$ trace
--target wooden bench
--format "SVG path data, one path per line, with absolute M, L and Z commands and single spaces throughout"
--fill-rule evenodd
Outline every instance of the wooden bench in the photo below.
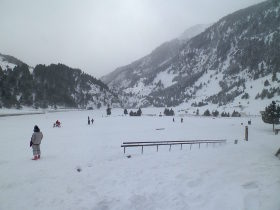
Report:
M 200 145 L 202 144 L 206 144 L 208 147 L 208 144 L 213 144 L 213 145 L 217 143 L 221 144 L 222 143 L 226 143 L 226 140 L 222 139 L 224 140 L 193 140 L 175 141 L 148 141 L 130 142 L 122 142 L 124 143 L 120 146 L 124 148 L 124 153 L 126 152 L 126 148 L 129 147 L 141 147 L 141 152 L 143 155 L 143 148 L 146 146 L 156 146 L 158 153 L 158 150 L 159 146 L 168 145 L 169 145 L 169 151 L 171 151 L 171 146 L 174 145 L 180 145 L 182 151 L 182 146 L 186 144 L 190 145 L 190 151 L 193 144 L 198 144 L 200 149 Z

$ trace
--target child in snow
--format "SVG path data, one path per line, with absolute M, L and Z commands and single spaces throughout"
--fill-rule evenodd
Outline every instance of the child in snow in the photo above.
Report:
M 53 127 L 60 127 L 61 126 L 61 122 L 58 120 L 54 123 Z
M 34 156 L 32 160 L 35 160 L 40 159 L 40 153 L 41 155 L 40 147 L 41 141 L 43 137 L 43 135 L 38 126 L 36 125 L 35 124 L 33 132 L 34 130 L 34 132 L 31 138 L 30 146 L 32 146 L 33 152 L 33 156 Z

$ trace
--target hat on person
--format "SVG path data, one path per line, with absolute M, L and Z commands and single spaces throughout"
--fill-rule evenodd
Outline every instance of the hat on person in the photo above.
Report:
M 35 124 L 33 132 L 34 131 L 35 132 L 39 132 L 40 130 L 38 126 L 36 125 Z

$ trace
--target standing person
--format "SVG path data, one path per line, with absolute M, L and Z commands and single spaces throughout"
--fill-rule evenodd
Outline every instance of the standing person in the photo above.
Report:
M 183 123 L 183 118 L 181 118 L 181 123 Z
M 91 121 L 92 123 L 92 125 L 94 121 L 93 117 Z
M 88 115 L 88 125 L 90 125 L 90 119 Z
M 31 138 L 30 146 L 32 146 L 33 152 L 33 156 L 34 156 L 32 160 L 35 160 L 40 159 L 41 151 L 40 152 L 40 147 L 41 141 L 43 137 L 43 135 L 38 126 L 36 125 L 35 125 L 33 130 L 34 132 Z

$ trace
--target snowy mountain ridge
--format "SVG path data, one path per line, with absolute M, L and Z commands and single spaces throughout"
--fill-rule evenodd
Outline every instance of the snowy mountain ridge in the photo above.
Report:
M 155 65 L 150 65 L 149 61 L 153 60 L 151 54 L 127 66 L 119 68 L 114 72 L 114 79 L 109 82 L 105 80 L 106 84 L 120 92 L 124 92 L 123 97 L 126 102 L 126 106 L 139 107 L 158 106 L 156 107 L 173 106 L 191 107 L 189 109 L 196 109 L 202 105 L 212 108 L 224 108 L 227 106 L 235 107 L 241 111 L 253 109 L 258 110 L 269 101 L 278 99 L 280 94 L 280 63 L 279 59 L 280 53 L 280 5 L 279 1 L 273 0 L 269 0 L 259 4 L 240 10 L 221 19 L 203 32 L 180 45 L 179 50 L 174 53 L 166 47 L 161 54 L 166 54 L 170 53 L 173 57 L 167 56 Z
M 0 66 L 2 69 L 3 70 L 7 70 L 8 68 L 12 69 L 16 66 L 18 65 L 22 65 L 24 63 L 18 59 L 14 57 L 9 55 L 5 55 L 0 53 Z
M 107 84 L 112 87 L 117 86 L 123 88 L 127 87 L 128 84 L 130 84 L 131 80 L 135 80 L 134 76 L 140 79 L 143 75 L 141 74 L 148 74 L 156 68 L 159 68 L 172 59 L 179 51 L 183 44 L 191 38 L 197 35 L 205 30 L 209 25 L 204 24 L 200 24 L 192 27 L 184 31 L 180 37 L 164 43 L 155 49 L 148 55 L 126 66 L 118 68 L 114 71 L 102 77 L 101 80 Z

